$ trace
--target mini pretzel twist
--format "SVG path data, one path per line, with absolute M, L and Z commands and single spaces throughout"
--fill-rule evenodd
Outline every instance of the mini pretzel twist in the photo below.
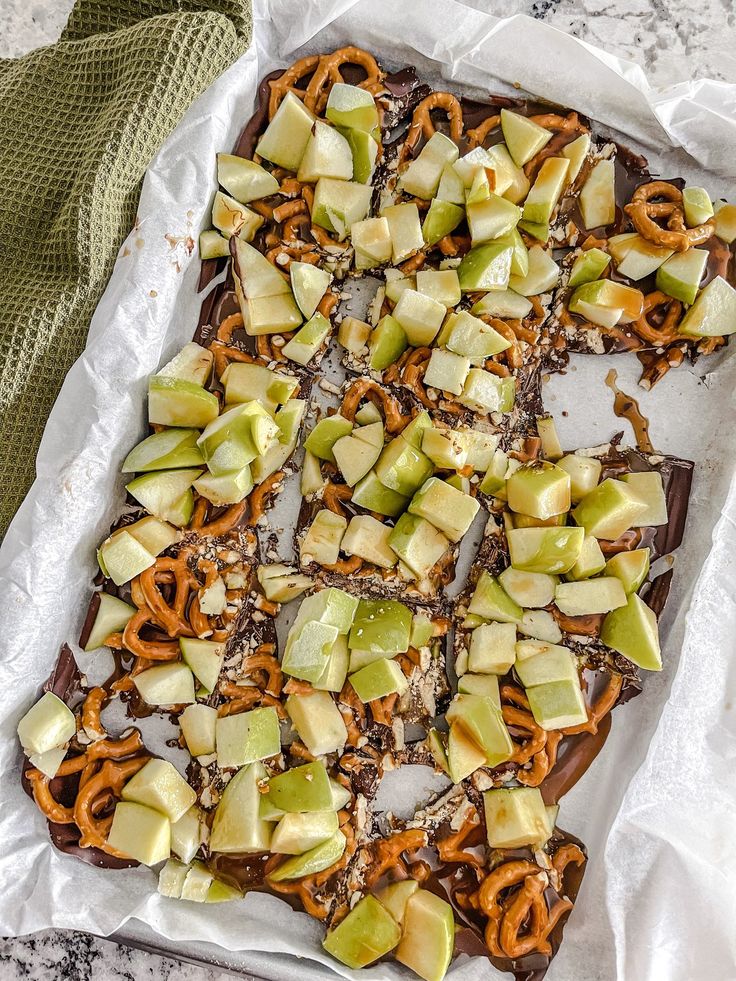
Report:
M 340 411 L 342 415 L 350 421 L 354 421 L 356 413 L 361 402 L 366 399 L 372 402 L 379 410 L 383 416 L 386 431 L 390 434 L 396 434 L 402 431 L 410 420 L 403 413 L 399 402 L 376 382 L 364 377 L 353 382 L 344 394 Z
M 484 864 L 484 859 L 477 856 L 472 852 L 464 850 L 465 845 L 475 845 L 479 843 L 476 839 L 479 832 L 482 828 L 478 812 L 473 808 L 466 817 L 459 830 L 437 841 L 437 849 L 439 857 L 443 863 L 456 863 L 470 865 L 478 869 L 482 868 Z
M 467 130 L 466 135 L 467 142 L 471 148 L 482 145 L 486 138 L 492 131 L 500 126 L 501 120 L 500 114 L 492 114 L 480 123 L 477 127 Z
M 348 46 L 321 57 L 305 92 L 304 102 L 307 107 L 319 115 L 323 113 L 327 103 L 329 91 L 333 84 L 343 81 L 342 67 L 349 64 L 359 66 L 365 70 L 366 78 L 357 85 L 375 95 L 383 90 L 384 74 L 373 56 L 364 50 L 353 46 Z
M 582 732 L 596 733 L 603 718 L 611 712 L 617 702 L 623 687 L 623 675 L 611 672 L 606 687 L 593 704 L 588 710 L 588 722 L 562 730 L 566 736 Z
M 682 191 L 671 183 L 659 179 L 640 186 L 635 190 L 630 203 L 624 207 L 638 233 L 644 238 L 656 244 L 681 252 L 706 241 L 715 233 L 715 219 L 711 218 L 706 223 L 688 229 L 685 222 Z M 659 225 L 655 219 L 666 219 L 666 228 Z
M 304 101 L 306 90 L 298 88 L 298 83 L 313 73 L 320 61 L 320 55 L 310 55 L 299 60 L 289 67 L 276 79 L 269 82 L 270 92 L 268 112 L 269 119 L 273 118 L 281 102 L 289 91 Z
M 446 113 L 449 121 L 451 139 L 457 143 L 461 140 L 463 132 L 463 121 L 462 108 L 459 100 L 449 92 L 434 92 L 418 104 L 413 114 L 412 121 L 400 153 L 400 162 L 404 161 L 417 144 L 422 136 L 427 140 L 437 131 L 431 115 L 432 110 L 441 109 Z
M 683 339 L 677 330 L 682 314 L 682 303 L 658 290 L 645 295 L 643 309 L 641 317 L 630 324 L 630 328 L 645 342 L 658 346 L 666 345 Z

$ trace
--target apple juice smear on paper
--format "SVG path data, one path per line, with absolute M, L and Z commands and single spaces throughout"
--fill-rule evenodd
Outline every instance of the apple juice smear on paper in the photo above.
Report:
M 587 862 L 584 846 L 558 826 L 559 802 L 604 745 L 614 707 L 639 693 L 643 672 L 662 669 L 658 625 L 671 577 L 649 573 L 654 561 L 675 551 L 682 539 L 693 465 L 642 446 L 564 450 L 542 401 L 542 375 L 565 368 L 569 352 L 638 354 L 646 389 L 683 361 L 714 353 L 736 329 L 736 204 L 713 203 L 705 189 L 649 177 L 645 160 L 599 137 L 578 113 L 496 96 L 485 105 L 428 89 L 410 68 L 387 74 L 367 51 L 349 49 L 303 59 L 262 84 L 258 109 L 232 153 L 218 153 L 211 228 L 201 234 L 202 288 L 227 266 L 228 275 L 207 293 L 195 338 L 148 381 L 148 433 L 122 461 L 129 506 L 97 550 L 100 575 L 79 643 L 85 653 L 110 648 L 116 670 L 101 686 L 89 687 L 66 646 L 44 693 L 17 726 L 25 756 L 23 779 L 61 849 L 102 867 L 157 866 L 160 895 L 201 904 L 239 899 L 247 889 L 269 890 L 325 924 L 324 949 L 352 970 L 391 956 L 426 981 L 441 981 L 456 951 L 486 954 L 499 969 L 540 979 L 559 946 Z M 185 774 L 147 750 L 139 728 L 109 733 L 100 713 L 117 699 L 138 719 L 157 711 L 170 717 L 190 758 Z M 432 767 L 442 786 L 409 820 L 378 811 L 375 800 L 384 774 L 406 763 Z M 293 564 L 283 561 L 283 528 L 270 528 L 268 513 L 289 476 L 301 489 Z M 368 276 L 380 282 L 364 321 L 339 308 L 347 282 Z M 482 511 L 486 525 L 470 573 L 450 592 L 463 542 Z M 320 365 L 330 349 L 339 349 L 345 370 L 338 388 Z

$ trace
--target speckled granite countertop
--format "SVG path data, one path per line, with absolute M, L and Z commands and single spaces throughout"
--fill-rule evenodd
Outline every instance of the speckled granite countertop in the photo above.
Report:
M 706 77 L 736 82 L 736 5 L 730 0 L 527 0 L 466 0 L 469 4 L 503 17 L 523 12 L 644 67 L 653 85 L 664 86 L 691 78 Z M 0 941 L 0 978 L 5 981 L 137 981 L 222 981 L 230 975 L 166 959 L 78 933 L 47 931 L 28 938 Z M 2 0 L 0 7 L 0 57 L 14 57 L 58 39 L 74 0 Z

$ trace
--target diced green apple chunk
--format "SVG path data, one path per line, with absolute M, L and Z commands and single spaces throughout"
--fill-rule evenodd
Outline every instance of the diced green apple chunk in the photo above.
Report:
M 492 699 L 484 696 L 468 694 L 456 694 L 445 716 L 453 731 L 458 728 L 483 752 L 485 765 L 495 766 L 509 758 L 513 752 L 513 745 L 499 708 L 494 703 Z
M 426 890 L 419 890 L 408 897 L 404 914 L 402 936 L 395 953 L 396 959 L 426 981 L 442 981 L 452 959 L 455 940 L 455 922 L 452 908 L 445 900 Z
M 203 260 L 229 257 L 230 253 L 230 249 L 229 240 L 214 229 L 208 229 L 201 232 L 199 238 L 198 242 L 200 258 Z
M 291 92 L 287 92 L 256 147 L 257 154 L 272 163 L 291 171 L 297 171 L 309 141 L 314 123 L 314 117 L 310 110 Z
M 479 625 L 472 631 L 468 656 L 468 668 L 470 672 L 485 674 L 505 675 L 515 663 L 516 624 L 508 622 L 493 622 Z
M 515 666 L 516 673 L 526 689 L 543 684 L 561 681 L 572 681 L 579 685 L 579 678 L 576 660 L 572 652 L 563 646 L 535 644 L 528 642 L 522 642 L 516 647 L 534 646 L 540 649 L 540 653 L 525 657 L 518 657 Z
M 470 369 L 470 359 L 447 350 L 435 348 L 431 353 L 424 377 L 425 385 L 458 395 L 462 394 L 464 384 Z
M 215 752 L 216 746 L 216 732 L 217 710 L 201 703 L 187 706 L 179 718 L 179 722 L 186 745 L 191 755 L 195 757 L 208 755 Z
M 446 313 L 444 305 L 433 299 L 412 289 L 406 289 L 402 293 L 393 311 L 393 316 L 402 327 L 410 345 L 416 347 L 427 346 L 433 341 L 439 330 Z
M 316 120 L 309 138 L 297 172 L 297 180 L 301 182 L 315 182 L 322 178 L 331 178 L 345 180 L 350 180 L 353 175 L 353 158 L 350 146 L 346 138 L 335 128 L 320 120 Z
M 215 394 L 207 391 L 199 384 L 180 378 L 159 375 L 153 375 L 149 381 L 149 422 L 153 425 L 202 428 L 218 416 L 219 404 Z
M 582 616 L 609 612 L 626 604 L 626 594 L 619 579 L 606 576 L 574 582 L 559 583 L 555 593 L 555 602 L 559 610 L 567 616 Z
M 152 866 L 170 857 L 170 823 L 168 817 L 150 807 L 137 803 L 122 801 L 115 806 L 112 823 L 107 840 L 108 847 L 148 866 Z
M 645 580 L 648 574 L 650 565 L 650 551 L 648 547 L 634 550 L 619 552 L 610 558 L 605 565 L 606 575 L 614 576 L 620 580 L 627 595 L 636 592 Z
M 598 458 L 572 454 L 568 454 L 557 462 L 557 466 L 567 472 L 570 476 L 570 486 L 572 502 L 578 502 L 597 486 L 602 468 L 601 462 Z
M 656 615 L 636 593 L 632 592 L 628 597 L 627 604 L 609 613 L 604 620 L 601 635 L 601 642 L 624 656 L 637 665 L 647 670 L 660 671 L 662 666 Z
M 289 269 L 292 291 L 296 302 L 305 318 L 311 318 L 330 284 L 332 277 L 328 271 L 310 263 L 300 262 L 292 262 Z
M 395 517 L 405 509 L 409 501 L 409 497 L 385 486 L 379 479 L 375 471 L 371 471 L 355 486 L 351 502 L 367 510 L 391 517 Z
M 195 429 L 187 429 L 173 428 L 154 433 L 136 445 L 126 457 L 121 468 L 121 473 L 145 472 L 166 469 L 172 469 L 202 465 L 205 461 L 195 444 L 200 432 Z
M 426 143 L 416 158 L 412 160 L 400 176 L 397 185 L 408 194 L 428 200 L 435 196 L 445 166 L 452 164 L 458 157 L 458 149 L 456 143 L 440 132 L 435 132 Z
M 402 495 L 411 496 L 433 472 L 431 461 L 418 449 L 400 435 L 385 446 L 374 470 L 382 484 Z
M 251 853 L 269 850 L 273 825 L 260 817 L 259 808 L 262 797 L 260 789 L 267 779 L 267 773 L 262 763 L 256 762 L 239 770 L 225 787 L 215 812 L 209 843 L 209 850 L 213 853 Z
M 173 898 L 177 899 L 181 898 L 182 889 L 189 870 L 189 865 L 181 862 L 175 859 L 168 859 L 165 864 L 160 870 L 157 891 L 159 894 L 169 898 Z
M 105 577 L 110 578 L 117 585 L 122 585 L 129 581 L 155 563 L 155 557 L 127 531 L 122 530 L 105 540 L 101 545 L 98 551 L 98 562 Z
M 555 576 L 538 573 L 523 571 L 509 567 L 500 574 L 499 582 L 511 599 L 523 608 L 538 608 L 545 607 L 553 601 L 558 580 Z
M 647 509 L 637 517 L 637 527 L 657 526 L 666 524 L 668 519 L 667 504 L 661 475 L 655 471 L 650 472 L 630 473 L 622 475 L 622 479 L 641 502 L 645 504 Z
M 336 233 L 340 242 L 346 238 L 352 225 L 365 218 L 369 210 L 372 190 L 370 186 L 351 181 L 323 177 L 316 183 L 311 221 L 330 232 Z
M 195 703 L 194 680 L 193 673 L 187 665 L 180 662 L 155 665 L 145 670 L 133 678 L 136 687 L 140 695 L 147 704 L 155 706 L 190 704 Z
M 332 449 L 337 440 L 352 433 L 353 423 L 338 413 L 321 419 L 307 437 L 304 444 L 306 450 L 317 457 L 331 463 L 336 463 Z
M 62 746 L 76 733 L 76 723 L 74 715 L 65 703 L 52 692 L 46 692 L 23 717 L 18 724 L 17 731 L 20 742 L 27 754 L 40 755 Z
M 437 301 L 447 308 L 455 306 L 461 300 L 461 292 L 456 269 L 434 270 L 429 270 L 419 270 L 416 275 L 416 288 L 419 293 Z
M 361 899 L 338 926 L 328 932 L 323 944 L 328 953 L 351 969 L 357 969 L 368 966 L 396 947 L 401 938 L 401 931 L 398 924 L 390 913 L 375 897 L 368 895 Z
M 573 581 L 584 580 L 596 575 L 604 569 L 606 561 L 597 539 L 591 535 L 586 535 L 579 557 L 575 564 L 567 574 L 567 579 Z
M 462 292 L 505 290 L 510 286 L 511 266 L 513 255 L 513 247 L 506 242 L 502 241 L 475 246 L 465 255 L 457 270 Z
M 372 370 L 380 371 L 397 361 L 408 345 L 408 340 L 403 329 L 396 319 L 390 315 L 384 315 L 371 334 L 369 340 L 369 364 Z
M 424 246 L 424 240 L 417 206 L 413 202 L 390 206 L 382 210 L 381 216 L 386 218 L 389 224 L 392 244 L 392 264 L 397 265 Z
M 449 547 L 450 543 L 445 535 L 428 521 L 417 515 L 407 512 L 400 516 L 388 538 L 388 544 L 418 579 L 425 578 Z
M 235 237 L 235 255 L 233 265 L 233 271 L 236 277 L 236 289 L 239 281 L 243 292 L 249 299 L 258 298 L 270 298 L 277 295 L 291 293 L 289 283 L 284 275 L 260 252 L 252 246 Z
M 464 218 L 465 214 L 464 208 L 445 200 L 433 199 L 427 212 L 421 230 L 424 242 L 432 246 L 446 236 L 452 233 Z
M 353 515 L 341 543 L 341 549 L 348 555 L 355 555 L 381 568 L 393 568 L 398 560 L 398 556 L 389 544 L 389 540 L 392 530 L 390 526 L 380 521 L 371 515 Z
M 219 190 L 215 195 L 212 210 L 212 223 L 226 238 L 235 235 L 247 242 L 251 241 L 264 221 L 263 217 Z
M 526 297 L 538 295 L 548 292 L 557 284 L 560 274 L 560 268 L 550 254 L 544 250 L 542 246 L 533 246 L 528 253 L 528 273 L 524 276 L 511 275 L 506 285 L 513 291 Z
M 506 487 L 508 504 L 512 511 L 541 519 L 548 519 L 569 510 L 571 502 L 570 478 L 568 473 L 554 464 L 546 461 L 537 461 L 525 465 L 516 470 L 507 480 Z
M 217 173 L 218 183 L 239 202 L 245 203 L 274 194 L 279 190 L 279 184 L 275 177 L 261 166 L 253 161 L 240 156 L 223 153 L 217 153 Z
M 312 316 L 282 348 L 282 354 L 291 360 L 305 366 L 312 360 L 322 347 L 331 329 L 330 321 L 319 313 L 314 313 Z
M 639 519 L 647 511 L 647 506 L 625 482 L 611 478 L 607 478 L 583 498 L 572 513 L 576 522 L 588 535 L 592 535 L 599 539 L 614 541 L 638 523 Z
M 338 830 L 338 817 L 336 811 L 326 811 L 301 814 L 292 813 L 286 814 L 281 818 L 273 833 L 270 849 L 273 853 L 288 855 L 302 855 L 332 838 Z
M 278 406 L 284 404 L 291 399 L 298 386 L 298 380 L 294 376 L 275 371 L 261 365 L 233 362 L 226 368 L 221 377 L 221 381 L 225 387 L 225 401 L 227 405 L 257 401 L 269 412 L 274 412 Z
M 459 783 L 478 769 L 486 764 L 486 753 L 471 739 L 460 725 L 451 725 L 447 741 L 447 770 L 453 783 Z
M 694 186 L 686 186 L 682 192 L 682 199 L 687 227 L 695 227 L 705 223 L 713 217 L 714 211 L 710 196 L 705 188 Z
M 507 535 L 512 565 L 516 569 L 553 575 L 569 572 L 579 557 L 585 535 L 584 528 L 558 527 L 515 528 L 510 530 Z
M 360 130 L 369 133 L 373 132 L 379 124 L 378 111 L 371 93 L 359 87 L 339 82 L 331 87 L 325 112 L 326 118 L 336 125 Z
M 678 326 L 679 333 L 689 336 L 701 337 L 718 336 L 725 336 L 736 332 L 736 290 L 722 276 L 717 276 L 703 288 Z
M 517 625 L 518 631 L 525 636 L 548 643 L 558 643 L 562 638 L 562 632 L 552 614 L 547 610 L 541 609 L 537 610 L 525 610 L 521 620 Z
M 392 244 L 389 223 L 385 217 L 375 217 L 364 219 L 351 224 L 350 235 L 356 255 L 355 260 L 356 268 L 361 269 L 373 268 L 390 260 L 392 253 Z
M 496 317 L 522 320 L 532 311 L 532 304 L 527 298 L 511 290 L 502 290 L 488 293 L 474 304 L 470 312 L 476 315 L 486 314 Z
M 140 770 L 127 781 L 122 790 L 122 799 L 144 805 L 165 814 L 172 823 L 177 821 L 195 804 L 197 797 L 195 792 L 169 761 L 153 758 Z
M 408 682 L 397 662 L 386 658 L 382 658 L 367 665 L 348 677 L 358 697 L 362 702 L 367 703 L 393 693 L 403 694 L 408 686 Z
M 491 241 L 509 233 L 515 228 L 521 217 L 521 209 L 504 198 L 491 192 L 489 196 L 484 200 L 467 206 L 467 219 L 473 245 Z
M 352 354 L 361 354 L 365 352 L 371 332 L 371 326 L 366 322 L 353 317 L 345 317 L 341 322 L 338 328 L 337 339 L 339 344 Z
M 548 157 L 542 164 L 539 170 L 535 181 L 526 198 L 523 211 L 523 216 L 526 221 L 545 224 L 549 222 L 556 207 L 567 181 L 567 175 L 570 161 L 564 157 Z
M 342 539 L 347 528 L 347 520 L 343 515 L 334 513 L 326 508 L 318 512 L 302 539 L 300 546 L 300 560 L 303 566 L 315 562 L 324 565 L 334 565 L 338 560 Z
M 112 634 L 122 631 L 136 611 L 134 607 L 111 594 L 101 592 L 97 594 L 98 600 L 98 606 L 94 621 L 84 648 L 85 652 L 95 650 L 104 645 L 106 639 Z
M 505 142 L 516 166 L 522 167 L 544 147 L 552 137 L 552 132 L 544 128 L 528 118 L 507 109 L 501 109 L 501 125 Z
M 209 475 L 198 478 L 194 483 L 194 487 L 200 495 L 217 506 L 221 506 L 239 503 L 249 494 L 253 487 L 253 480 L 250 467 L 246 465 L 239 470 L 217 476 Z
M 480 507 L 479 503 L 468 495 L 451 487 L 444 481 L 431 476 L 415 494 L 409 506 L 408 511 L 429 521 L 437 528 L 452 542 L 458 542 L 468 530 Z
M 539 788 L 523 787 L 505 789 L 494 789 L 483 793 L 487 840 L 491 848 L 517 848 L 527 846 L 542 846 L 549 838 L 549 828 L 544 802 Z
M 528 688 L 526 692 L 534 719 L 540 727 L 548 731 L 561 729 L 584 724 L 589 720 L 578 678 L 548 682 Z
M 510 347 L 510 342 L 491 326 L 466 311 L 461 311 L 455 315 L 449 335 L 446 342 L 448 349 L 459 355 L 467 357 L 475 363 L 482 362 L 496 354 L 500 353 Z
M 514 398 L 509 398 L 507 388 L 505 384 L 509 379 L 503 379 L 482 368 L 470 368 L 465 379 L 462 392 L 458 398 L 460 403 L 475 412 L 485 414 L 496 412 L 510 411 L 513 406 L 515 395 L 515 387 L 513 391 Z
M 290 769 L 271 778 L 268 783 L 267 796 L 273 805 L 288 813 L 316 812 L 334 809 L 330 779 L 323 763 L 320 760 Z
M 620 275 L 635 281 L 642 279 L 656 271 L 669 259 L 673 250 L 650 242 L 638 235 L 624 239 L 615 251 L 620 253 L 616 257 L 617 269 Z M 614 248 L 609 242 L 611 252 L 615 255 Z
M 684 252 L 673 255 L 664 262 L 657 270 L 656 287 L 666 294 L 687 304 L 693 304 L 698 293 L 701 281 L 705 272 L 709 254 L 708 250 L 691 248 Z
M 568 283 L 569 287 L 573 288 L 588 282 L 598 280 L 610 262 L 611 256 L 597 248 L 591 248 L 577 256 L 572 267 Z
M 287 711 L 301 740 L 313 756 L 320 756 L 328 753 L 342 750 L 347 739 L 347 733 L 344 721 L 334 701 L 327 691 L 319 691 L 309 695 L 289 696 L 286 702 Z
M 469 613 L 478 615 L 485 619 L 508 623 L 516 623 L 521 620 L 522 608 L 509 597 L 497 580 L 484 570 L 478 580 L 468 608 Z
M 591 139 L 589 133 L 585 133 L 561 149 L 561 154 L 570 160 L 570 164 L 567 176 L 569 186 L 573 184 L 578 176 L 587 157 L 591 143 Z
M 736 240 L 736 204 L 724 202 L 719 202 L 715 208 L 715 233 L 717 237 L 729 244 Z
M 615 193 L 615 165 L 613 159 L 605 159 L 600 161 L 594 166 L 580 192 L 579 203 L 584 224 L 588 231 L 610 225 L 615 221 L 616 214 Z
M 391 655 L 408 651 L 412 622 L 411 611 L 405 605 L 394 600 L 359 600 L 350 631 L 348 644 L 351 649 L 367 650 Z

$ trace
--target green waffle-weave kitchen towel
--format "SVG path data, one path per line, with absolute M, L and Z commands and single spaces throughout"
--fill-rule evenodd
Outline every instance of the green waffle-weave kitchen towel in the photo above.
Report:
M 252 28 L 250 0 L 78 0 L 59 42 L 17 59 L 0 59 L 0 538 L 34 478 L 35 455 L 45 422 L 66 373 L 83 348 L 91 316 L 110 275 L 118 249 L 134 222 L 141 181 L 151 158 L 196 97 L 249 46 Z

